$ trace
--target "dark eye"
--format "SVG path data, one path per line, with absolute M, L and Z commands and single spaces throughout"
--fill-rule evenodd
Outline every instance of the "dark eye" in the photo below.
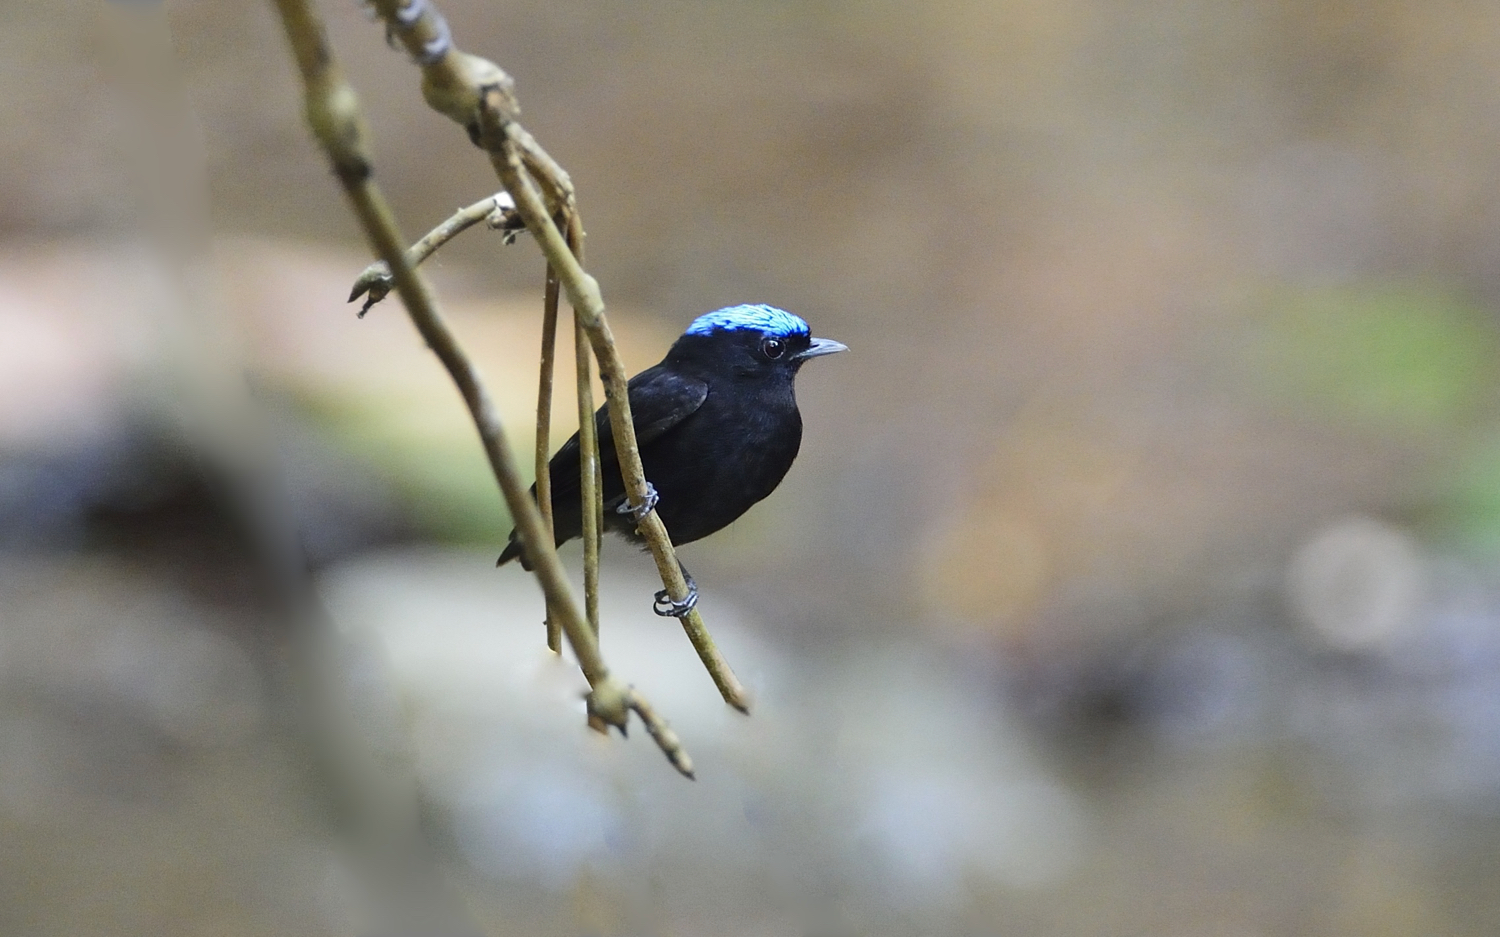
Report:
M 786 350 L 786 344 L 783 340 L 776 338 L 765 338 L 761 345 L 761 350 L 766 357 L 774 360 L 782 357 Z

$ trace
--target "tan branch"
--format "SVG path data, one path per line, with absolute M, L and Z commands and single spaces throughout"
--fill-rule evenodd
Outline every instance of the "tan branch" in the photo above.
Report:
M 485 221 L 491 229 L 504 231 L 505 243 L 510 243 L 524 226 L 520 221 L 509 194 L 503 191 L 459 210 L 406 250 L 407 262 L 417 267 L 451 239 L 481 221 Z M 355 282 L 348 301 L 352 302 L 364 295 L 369 294 L 358 315 L 361 319 L 372 306 L 386 298 L 394 284 L 389 267 L 384 261 L 375 261 L 362 272 Z
M 502 155 L 492 159 L 530 230 L 559 275 L 599 362 L 618 459 L 631 506 L 644 505 L 647 500 L 647 485 L 632 422 L 625 369 L 617 353 L 596 282 L 579 265 L 552 221 L 528 176 L 523 173 L 517 153 L 507 142 L 501 145 Z M 681 619 L 683 627 L 725 702 L 745 713 L 749 710 L 749 696 L 720 652 L 699 613 L 695 608 Z M 654 510 L 642 520 L 638 528 L 646 540 L 665 588 L 674 601 L 683 601 L 688 595 L 687 584 L 665 526 Z M 498 113 L 490 108 L 483 116 Z
M 633 687 L 627 691 L 627 700 L 629 707 L 637 713 L 649 733 L 676 769 L 685 776 L 691 778 L 695 777 L 692 759 L 683 748 L 677 735 L 646 700 L 635 691 Z
M 595 404 L 592 386 L 591 351 L 586 331 L 575 311 L 574 330 L 580 453 L 580 479 L 581 535 L 584 546 L 584 574 L 586 615 L 595 634 L 599 635 L 599 559 L 602 529 L 602 490 L 600 484 L 598 440 L 594 417 Z M 583 235 L 577 213 L 569 215 L 568 244 L 575 258 L 583 262 Z
M 559 295 L 559 283 L 550 265 L 546 268 L 544 293 L 543 318 L 534 455 L 536 500 L 542 515 L 549 542 L 555 542 L 553 507 L 551 493 L 549 462 L 551 417 Z M 561 652 L 561 626 L 548 602 L 545 621 L 547 647 L 554 652 Z
M 648 490 L 630 414 L 626 372 L 615 345 L 598 285 L 573 255 L 552 217 L 561 206 L 572 213 L 571 182 L 517 122 L 519 108 L 512 79 L 495 64 L 456 49 L 444 18 L 428 0 L 375 0 L 376 11 L 421 67 L 423 93 L 429 104 L 465 127 L 474 143 L 485 149 L 524 221 L 558 276 L 599 362 L 620 467 L 630 505 L 638 509 L 646 503 Z M 694 609 L 681 619 L 687 634 L 725 701 L 744 713 L 749 711 L 749 696 L 717 648 L 698 611 Z M 664 525 L 653 510 L 639 525 L 669 596 L 676 602 L 687 599 L 687 583 Z M 532 178 L 539 179 L 545 196 L 537 191 Z
M 639 695 L 611 675 L 600 654 L 596 639 L 570 591 L 561 564 L 535 503 L 529 496 L 506 440 L 496 408 L 476 369 L 441 314 L 431 290 L 405 256 L 404 243 L 387 202 L 372 178 L 372 165 L 364 139 L 363 120 L 356 96 L 333 58 L 323 25 L 308 0 L 275 0 L 304 84 L 306 116 L 315 136 L 327 154 L 376 253 L 389 265 L 396 289 L 418 331 L 449 372 L 470 411 L 497 480 L 533 564 L 539 584 L 559 619 L 591 688 L 588 701 L 591 720 L 624 729 L 630 709 L 640 710 Z M 679 771 L 678 750 L 652 733 Z

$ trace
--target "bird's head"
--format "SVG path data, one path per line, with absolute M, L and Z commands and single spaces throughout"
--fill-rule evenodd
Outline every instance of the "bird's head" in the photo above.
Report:
M 699 316 L 673 346 L 666 360 L 681 365 L 694 365 L 711 369 L 721 374 L 727 371 L 741 377 L 762 377 L 781 374 L 791 377 L 808 359 L 847 350 L 847 346 L 832 340 L 812 337 L 807 323 L 798 316 L 769 305 L 756 304 L 727 307 Z

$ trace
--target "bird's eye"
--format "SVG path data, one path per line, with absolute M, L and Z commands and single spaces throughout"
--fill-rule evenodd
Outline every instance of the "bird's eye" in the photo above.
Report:
M 761 349 L 766 357 L 774 360 L 782 357 L 786 350 L 786 344 L 783 340 L 776 338 L 767 338 L 762 342 Z

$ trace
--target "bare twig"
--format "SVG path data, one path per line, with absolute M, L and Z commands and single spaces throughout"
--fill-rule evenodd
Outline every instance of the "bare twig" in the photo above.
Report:
M 682 747 L 679 738 L 664 719 L 632 687 L 627 692 L 628 705 L 640 717 L 648 732 L 657 743 L 672 764 L 680 773 L 689 778 L 695 777 L 692 759 Z
M 554 217 L 576 215 L 574 189 L 569 175 L 537 142 L 532 135 L 518 124 L 513 124 L 514 138 L 521 151 L 524 164 L 542 188 L 547 200 L 549 211 Z
M 513 201 L 507 192 L 503 191 L 458 211 L 410 247 L 406 253 L 407 261 L 414 266 L 419 265 L 438 249 L 460 233 L 484 220 L 490 229 L 504 231 L 505 243 L 510 243 L 524 226 L 515 210 Z M 352 302 L 364 295 L 369 294 L 358 315 L 361 319 L 372 306 L 385 298 L 394 284 L 388 265 L 383 261 L 376 261 L 368 266 L 356 279 L 348 301 Z
M 374 0 L 377 13 L 422 68 L 424 96 L 430 105 L 465 127 L 474 143 L 485 149 L 517 208 L 559 279 L 599 361 L 619 463 L 629 502 L 638 511 L 645 507 L 648 489 L 631 420 L 626 373 L 612 337 L 598 285 L 572 254 L 553 217 L 559 210 L 572 215 L 571 181 L 518 123 L 519 109 L 512 79 L 497 65 L 454 48 L 447 24 L 428 0 Z M 749 697 L 718 650 L 696 608 L 680 620 L 726 703 L 748 713 Z M 688 597 L 687 583 L 664 525 L 653 510 L 639 525 L 670 597 L 679 602 Z
M 587 699 L 592 724 L 614 725 L 623 731 L 631 708 L 639 708 L 638 694 L 611 675 L 599 652 L 596 638 L 576 603 L 537 506 L 528 495 L 505 437 L 495 406 L 478 373 L 440 313 L 431 290 L 405 256 L 402 239 L 388 205 L 372 178 L 371 161 L 364 142 L 363 121 L 356 95 L 332 57 L 323 24 L 307 0 L 275 0 L 304 84 L 306 116 L 316 138 L 325 150 L 362 226 L 378 255 L 389 265 L 397 290 L 415 326 L 449 372 L 467 404 L 496 477 L 544 593 L 557 614 L 592 691 Z M 678 755 L 658 738 L 658 742 L 675 766 Z M 492 65 L 486 74 L 502 73 Z
M 542 332 L 534 455 L 536 500 L 542 515 L 549 542 L 555 541 L 553 507 L 551 495 L 549 462 L 551 417 L 559 294 L 559 285 L 555 274 L 549 264 L 545 276 Z M 561 652 L 561 629 L 551 607 L 548 602 L 545 621 L 547 647 L 554 652 Z
M 599 635 L 599 558 L 602 527 L 602 490 L 600 486 L 598 440 L 593 416 L 595 407 L 592 387 L 591 350 L 586 332 L 575 311 L 574 330 L 580 453 L 580 486 L 581 534 L 584 545 L 584 574 L 586 614 L 595 634 Z M 583 255 L 583 234 L 576 210 L 568 218 L 568 246 L 581 264 Z
M 593 417 L 594 403 L 592 384 L 591 352 L 586 331 L 575 319 L 574 330 L 580 428 L 580 472 L 581 536 L 584 546 L 584 573 L 586 614 L 595 634 L 599 634 L 599 564 L 602 524 L 602 493 L 600 485 L 598 441 Z
M 523 172 L 516 148 L 510 144 L 504 127 L 489 124 L 500 112 L 493 104 L 481 111 L 481 140 L 488 140 L 488 134 L 501 134 L 500 154 L 491 153 L 492 160 L 533 236 L 555 268 L 599 361 L 617 453 L 629 501 L 634 508 L 646 504 L 647 485 L 630 414 L 627 379 L 607 321 L 596 281 L 578 264 L 544 206 L 529 177 Z M 742 712 L 749 712 L 749 696 L 721 654 L 696 608 L 682 618 L 682 626 L 725 701 Z M 663 522 L 655 511 L 648 512 L 638 527 L 646 540 L 665 588 L 674 601 L 683 601 L 688 595 L 687 583 Z

